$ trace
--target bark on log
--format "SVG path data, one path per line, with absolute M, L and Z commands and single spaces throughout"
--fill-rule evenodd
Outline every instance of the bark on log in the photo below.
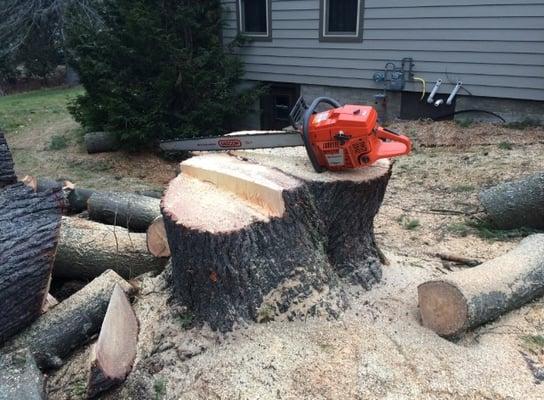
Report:
M 485 190 L 480 193 L 480 201 L 491 221 L 497 228 L 506 229 L 511 229 L 525 227 L 540 229 L 544 229 L 544 171 L 516 181 L 507 182 Z
M 106 225 L 78 218 L 68 217 L 63 217 L 58 248 L 55 260 L 53 273 L 55 277 L 66 279 L 75 279 L 79 280 L 90 279 L 100 275 L 107 269 L 111 269 L 123 277 L 129 279 L 150 271 L 161 271 L 168 260 L 155 257 L 147 251 L 146 234 L 130 233 L 122 227 Z
M 165 228 L 164 224 L 164 220 L 162 216 L 157 217 L 149 227 L 146 233 L 146 237 L 147 247 L 149 252 L 156 257 L 169 257 L 171 255 Z
M 63 364 L 62 359 L 69 355 L 72 351 L 88 341 L 94 335 L 98 332 L 104 318 L 112 292 L 117 283 L 128 295 L 134 293 L 134 288 L 113 271 L 109 270 L 95 279 L 79 291 L 43 315 L 34 323 L 12 341 L 6 345 L 7 351 L 28 347 L 41 369 L 59 368 Z
M 98 339 L 92 349 L 87 387 L 87 398 L 93 398 L 105 391 L 123 382 L 132 369 L 136 354 L 138 331 L 138 322 L 126 295 L 120 287 L 116 285 L 111 297 Z
M 70 213 L 77 214 L 87 210 L 87 203 L 90 197 L 96 192 L 93 190 L 82 188 L 73 187 L 75 188 L 69 190 L 66 197 Z
M 390 174 L 390 162 L 382 161 L 371 168 L 339 174 L 330 173 L 314 174 L 303 150 L 284 149 L 270 152 L 267 159 L 259 159 L 259 164 L 224 154 L 209 154 L 189 159 L 181 164 L 182 173 L 170 183 L 162 203 L 162 210 L 172 258 L 173 276 L 177 296 L 198 319 L 208 321 L 213 329 L 230 330 L 237 319 L 264 320 L 286 313 L 288 318 L 315 311 L 315 304 L 342 277 L 368 288 L 381 279 L 381 266 L 374 240 L 373 219 L 382 201 Z M 293 151 L 292 167 L 281 161 L 289 155 Z
M 32 355 L 27 349 L 24 349 L 0 356 L 0 400 L 43 400 L 47 399 L 45 388 L 45 380 Z
M 120 144 L 118 140 L 116 135 L 111 133 L 105 132 L 91 132 L 84 135 L 84 140 L 87 152 L 90 154 L 105 152 L 112 152 L 116 151 L 120 148 Z
M 17 180 L 14 170 L 14 166 L 12 157 L 6 140 L 2 131 L 0 131 L 0 188 L 10 185 L 16 182 Z
M 132 232 L 145 232 L 154 219 L 160 215 L 160 200 L 146 196 L 137 195 L 131 193 L 97 192 L 91 195 L 87 203 L 89 214 L 89 218 L 96 221 L 112 225 L 116 225 L 124 227 L 128 229 Z
M 0 305 L 0 344 L 39 317 L 44 300 L 48 292 L 61 219 L 62 194 L 57 191 L 35 193 L 21 182 L 0 189 Z
M 525 238 L 519 246 L 504 255 L 473 268 L 448 274 L 445 279 L 429 281 L 422 284 L 418 287 L 419 304 L 423 325 L 446 337 L 457 337 L 468 329 L 473 328 L 492 320 L 509 311 L 520 307 L 530 301 L 544 294 L 544 234 L 536 234 Z

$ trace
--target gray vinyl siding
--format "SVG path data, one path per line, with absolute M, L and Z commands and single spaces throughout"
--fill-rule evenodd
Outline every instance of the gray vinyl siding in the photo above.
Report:
M 427 90 L 439 78 L 445 82 L 461 80 L 466 88 L 475 96 L 527 99 L 544 101 L 544 0 L 364 0 L 363 42 L 357 43 L 319 42 L 319 0 L 272 0 L 272 41 L 247 43 L 240 51 L 245 61 L 246 79 L 250 80 L 361 88 L 382 89 L 371 79 L 374 73 L 383 69 L 386 62 L 392 61 L 398 64 L 403 57 L 413 57 L 415 64 L 414 73 L 429 82 Z M 231 40 L 237 34 L 236 1 L 224 0 L 226 22 L 223 34 L 225 42 Z M 420 86 L 416 83 L 408 83 L 407 90 L 420 91 Z M 443 85 L 442 92 L 449 92 L 453 85 Z

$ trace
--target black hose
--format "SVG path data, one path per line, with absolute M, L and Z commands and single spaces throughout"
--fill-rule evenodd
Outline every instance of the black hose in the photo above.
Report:
M 499 119 L 504 123 L 506 123 L 506 121 L 503 117 L 496 113 L 487 110 L 475 109 L 469 109 L 465 110 L 461 110 L 450 113 L 434 118 L 435 121 L 439 121 L 458 114 L 467 113 L 482 113 L 491 115 Z

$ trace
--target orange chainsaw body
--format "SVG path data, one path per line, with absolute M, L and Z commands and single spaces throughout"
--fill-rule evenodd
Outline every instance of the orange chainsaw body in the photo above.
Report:
M 344 105 L 344 106 L 313 114 L 309 121 L 308 130 L 309 143 L 311 147 L 319 165 L 329 170 L 341 170 L 368 166 L 380 159 L 405 155 L 411 152 L 411 140 L 407 137 L 390 131 L 378 125 L 378 116 L 376 111 L 373 107 L 357 105 Z

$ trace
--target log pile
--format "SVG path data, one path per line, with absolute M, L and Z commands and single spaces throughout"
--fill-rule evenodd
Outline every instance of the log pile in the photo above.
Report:
M 181 164 L 181 174 L 169 184 L 162 203 L 164 222 L 172 256 L 173 276 L 177 296 L 197 318 L 208 322 L 214 329 L 229 330 L 237 320 L 265 320 L 281 314 L 293 317 L 300 313 L 311 313 L 315 308 L 313 302 L 337 284 L 339 278 L 344 278 L 368 289 L 381 279 L 381 267 L 373 233 L 373 219 L 382 201 L 390 174 L 390 163 L 384 160 L 371 168 L 339 174 L 317 174 L 312 171 L 303 150 L 296 153 L 291 167 L 284 163 L 285 151 L 276 151 L 258 162 L 225 154 L 208 154 L 192 158 Z

